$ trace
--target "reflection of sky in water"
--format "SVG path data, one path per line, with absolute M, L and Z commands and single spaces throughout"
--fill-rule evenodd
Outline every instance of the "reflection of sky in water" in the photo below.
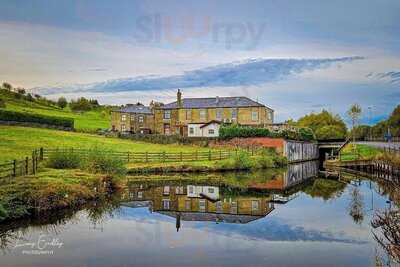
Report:
M 181 229 L 176 233 L 175 219 L 155 212 L 151 213 L 147 208 L 139 208 L 135 209 L 123 207 L 115 211 L 113 215 L 94 227 L 88 220 L 84 211 L 77 215 L 78 219 L 67 223 L 57 234 L 53 232 L 49 235 L 58 237 L 65 245 L 60 249 L 55 249 L 55 254 L 50 256 L 29 256 L 20 254 L 22 249 L 11 249 L 8 254 L 0 256 L 1 266 L 54 266 L 54 261 L 59 266 L 171 266 L 186 264 L 193 266 L 324 266 L 370 266 L 374 263 L 375 244 L 371 238 L 370 217 L 373 212 L 368 211 L 371 207 L 371 192 L 366 182 L 360 188 L 363 197 L 365 214 L 364 222 L 360 225 L 354 223 L 348 213 L 347 207 L 350 201 L 349 193 L 353 186 L 349 185 L 340 197 L 326 201 L 303 194 L 284 205 L 276 205 L 274 211 L 264 218 L 245 224 L 233 224 L 209 222 L 192 222 L 182 221 Z M 31 226 L 24 237 L 28 240 L 34 240 L 41 232 Z M 374 192 L 374 208 L 385 207 L 385 199 Z

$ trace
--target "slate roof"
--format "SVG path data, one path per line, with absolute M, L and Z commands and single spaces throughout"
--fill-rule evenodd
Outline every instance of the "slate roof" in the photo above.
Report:
M 246 215 L 224 214 L 212 213 L 202 212 L 179 212 L 180 216 L 181 216 L 181 220 L 186 221 L 209 221 L 220 222 L 240 224 L 245 224 L 258 219 L 265 217 L 266 216 L 252 215 Z M 168 216 L 176 218 L 178 214 L 177 212 L 165 211 L 155 211 L 158 213 Z
M 137 105 L 128 105 L 116 110 L 117 112 L 134 113 L 148 114 L 152 114 L 151 108 L 147 106 Z
M 202 98 L 182 98 L 182 108 L 211 108 L 234 107 L 265 107 L 265 106 L 255 101 L 250 99 L 251 98 L 240 96 L 242 97 L 224 97 Z M 176 100 L 175 102 L 169 103 L 159 108 L 166 109 L 173 109 L 178 107 Z

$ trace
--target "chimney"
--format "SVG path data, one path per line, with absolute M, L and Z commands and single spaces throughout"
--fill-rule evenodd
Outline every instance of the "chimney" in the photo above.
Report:
M 180 90 L 181 89 L 178 89 L 177 94 L 177 104 L 180 109 L 182 106 L 182 94 Z

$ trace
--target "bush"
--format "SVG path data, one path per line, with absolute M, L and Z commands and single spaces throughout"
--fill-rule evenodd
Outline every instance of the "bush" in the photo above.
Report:
M 65 97 L 60 97 L 57 102 L 57 104 L 61 109 L 62 107 L 62 109 L 66 107 L 68 103 Z
M 260 155 L 257 156 L 256 161 L 256 166 L 259 168 L 263 169 L 268 168 L 275 167 L 274 157 L 276 156 L 274 151 L 272 151 L 269 149 L 265 149 L 260 152 Z
M 10 111 L 2 110 L 0 110 L 0 120 L 6 121 L 23 122 L 37 123 L 50 125 L 64 127 L 69 128 L 73 128 L 74 126 L 74 119 L 70 118 L 58 117 L 54 116 L 50 116 L 35 114 L 26 113 Z
M 8 213 L 1 203 L 0 204 L 0 221 L 4 220 L 8 217 Z
M 249 154 L 243 151 L 239 151 L 234 157 L 226 160 L 219 161 L 218 164 L 220 168 L 225 169 L 235 169 L 237 170 L 250 169 L 253 167 L 253 163 L 251 158 L 250 158 Z
M 72 151 L 57 151 L 51 154 L 50 154 L 47 165 L 48 167 L 56 169 L 69 169 L 80 168 L 81 158 L 79 154 L 75 153 L 71 150 Z
M 94 173 L 101 173 L 106 174 L 112 176 L 121 176 L 126 174 L 126 169 L 125 164 L 123 160 L 115 156 L 111 155 L 110 151 L 100 150 L 96 149 L 92 149 L 87 155 L 87 157 L 83 160 L 82 164 L 82 168 Z
M 5 108 L 6 107 L 5 100 L 4 100 L 0 98 L 0 108 Z

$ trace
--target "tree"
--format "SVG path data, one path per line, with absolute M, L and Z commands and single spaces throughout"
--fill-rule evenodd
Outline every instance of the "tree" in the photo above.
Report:
M 363 199 L 362 195 L 360 191 L 356 186 L 351 192 L 351 201 L 348 208 L 349 210 L 349 214 L 352 218 L 355 223 L 357 224 L 361 224 L 364 219 L 364 206 Z
M 12 86 L 12 85 L 6 82 L 5 81 L 2 85 L 3 88 L 9 91 L 11 91 L 13 87 Z
M 60 97 L 57 102 L 57 104 L 61 109 L 62 107 L 62 109 L 66 107 L 68 103 L 65 97 Z
M 357 104 L 353 104 L 347 112 L 347 113 L 351 119 L 352 123 L 352 129 L 355 130 L 355 127 L 358 122 L 358 120 L 360 116 L 362 111 L 361 107 Z M 355 143 L 356 136 L 355 135 L 355 131 L 353 131 L 353 143 Z
M 24 95 L 26 92 L 27 91 L 23 88 L 17 88 L 18 95 L 19 94 Z
M 299 119 L 297 123 L 296 123 L 298 127 L 309 128 L 313 130 L 318 140 L 335 139 L 344 139 L 347 133 L 347 129 L 346 125 L 339 115 L 335 115 L 323 109 L 320 113 L 312 113 L 304 116 Z

